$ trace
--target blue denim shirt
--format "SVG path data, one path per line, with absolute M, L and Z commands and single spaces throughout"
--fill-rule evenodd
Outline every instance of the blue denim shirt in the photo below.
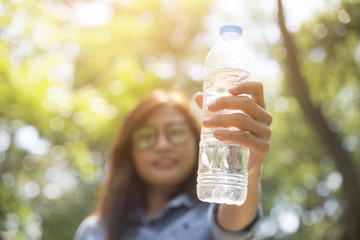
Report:
M 237 232 L 230 232 L 223 229 L 216 223 L 216 213 L 219 205 L 214 203 L 210 204 L 204 202 L 196 204 L 192 201 L 188 195 L 183 193 L 171 200 L 166 206 L 162 213 L 151 219 L 146 219 L 143 213 L 141 218 L 136 222 L 134 222 L 134 229 L 130 229 L 124 239 L 135 240 L 221 240 L 243 240 L 254 239 L 256 231 L 260 218 L 259 210 L 255 219 L 245 230 Z M 96 216 L 90 216 L 83 221 L 78 229 L 74 240 L 105 240 L 105 230 L 104 223 Z

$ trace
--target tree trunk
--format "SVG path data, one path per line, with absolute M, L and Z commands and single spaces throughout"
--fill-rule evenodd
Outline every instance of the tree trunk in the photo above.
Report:
M 315 131 L 319 136 L 323 143 L 334 160 L 339 171 L 343 177 L 342 191 L 344 196 L 345 204 L 344 222 L 346 229 L 344 239 L 355 240 L 360 240 L 360 207 L 357 206 L 360 204 L 360 193 L 358 177 L 356 170 L 356 166 L 352 162 L 350 154 L 343 149 L 340 137 L 329 129 L 327 121 L 318 107 L 314 105 L 310 98 L 306 81 L 300 72 L 300 68 L 297 57 L 297 50 L 294 42 L 285 25 L 285 19 L 283 11 L 282 1 L 278 0 L 278 22 L 283 38 L 283 43 L 287 52 L 287 56 L 285 60 L 285 64 L 287 69 L 286 74 L 287 81 L 294 96 L 299 103 L 304 114 Z

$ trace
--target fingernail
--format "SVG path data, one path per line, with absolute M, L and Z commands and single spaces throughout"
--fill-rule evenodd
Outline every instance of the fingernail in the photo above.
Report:
M 214 133 L 214 135 L 218 136 L 216 137 L 221 137 L 225 136 L 226 132 L 222 130 L 215 130 Z
M 237 86 L 229 88 L 229 90 L 227 91 L 232 92 L 237 90 Z
M 211 102 L 208 106 L 209 111 L 210 110 L 215 109 L 216 105 L 216 101 Z
M 211 121 L 209 118 L 204 119 L 202 121 L 203 125 L 209 126 Z

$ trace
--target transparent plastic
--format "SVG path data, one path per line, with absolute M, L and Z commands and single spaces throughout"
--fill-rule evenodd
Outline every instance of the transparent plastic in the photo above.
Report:
M 247 194 L 247 183 L 249 150 L 246 148 L 217 140 L 213 135 L 215 128 L 208 128 L 202 127 L 201 135 L 197 184 L 197 194 L 199 199 L 203 201 L 230 204 L 240 205 L 245 202 Z M 231 110 L 226 110 L 215 112 L 210 112 L 207 108 L 208 104 L 220 97 L 230 95 L 228 89 L 236 85 L 242 81 L 251 81 L 250 71 L 251 63 L 251 58 L 242 40 L 242 29 L 237 26 L 223 26 L 220 31 L 220 37 L 218 41 L 210 51 L 205 61 L 205 78 L 203 83 L 204 99 L 202 117 L 207 118 L 215 114 L 229 114 L 237 111 Z M 228 130 L 239 130 L 234 128 L 228 128 Z

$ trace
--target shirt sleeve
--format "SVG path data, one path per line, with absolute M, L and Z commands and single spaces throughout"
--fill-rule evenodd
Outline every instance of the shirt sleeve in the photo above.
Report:
M 104 240 L 105 238 L 105 233 L 103 224 L 99 218 L 95 216 L 90 216 L 85 219 L 80 225 L 75 235 L 74 240 Z
M 260 221 L 262 213 L 262 210 L 261 205 L 259 205 L 256 216 L 252 223 L 250 223 L 248 227 L 247 227 L 243 230 L 236 232 L 231 232 L 224 229 L 219 225 L 216 219 L 216 215 L 220 204 L 212 203 L 209 208 L 208 216 L 208 220 L 210 221 L 211 226 L 214 237 L 218 240 L 252 240 L 256 238 L 256 233 L 259 226 Z

